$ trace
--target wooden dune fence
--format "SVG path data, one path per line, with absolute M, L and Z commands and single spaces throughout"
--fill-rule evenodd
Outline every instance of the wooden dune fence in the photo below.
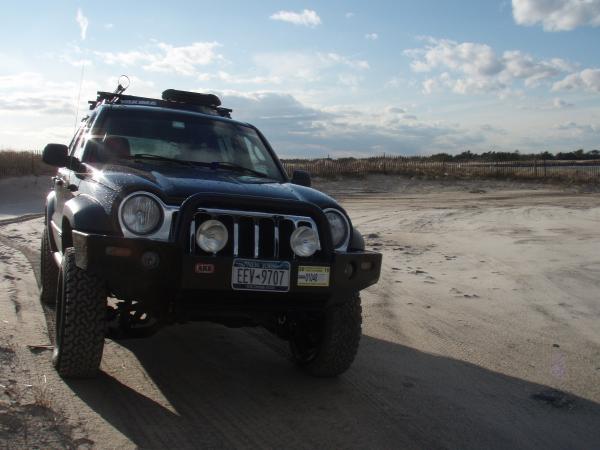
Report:
M 41 156 L 41 152 L 37 151 L 0 151 L 0 178 L 33 175 L 46 175 L 54 173 L 55 169 L 42 162 Z
M 380 157 L 363 159 L 340 159 L 284 160 L 283 164 L 287 172 L 291 175 L 294 170 L 306 170 L 313 176 L 331 178 L 342 175 L 351 176 L 364 176 L 372 174 L 382 174 L 416 176 L 480 177 L 485 178 L 494 177 L 503 178 L 558 179 L 581 182 L 600 183 L 600 160 L 576 161 L 551 161 L 547 160 L 529 161 L 503 161 L 481 162 L 477 161 L 459 162 L 443 162 L 431 161 L 424 158 Z
M 332 159 L 282 160 L 284 167 L 290 176 L 297 169 L 308 171 L 312 176 L 331 178 L 338 176 L 364 176 L 372 174 L 404 175 L 409 176 L 455 177 L 506 178 L 553 179 L 580 182 L 600 183 L 600 160 L 572 161 L 539 160 L 535 161 L 503 161 L 481 162 L 477 161 L 457 162 L 445 162 L 431 161 L 426 158 L 391 157 L 387 156 L 361 159 Z M 55 169 L 43 163 L 40 151 L 0 151 L 0 178 L 30 175 L 46 175 L 54 173 Z

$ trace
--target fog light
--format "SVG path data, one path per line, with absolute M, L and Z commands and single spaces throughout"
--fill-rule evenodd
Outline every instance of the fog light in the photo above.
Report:
M 228 231 L 225 225 L 218 220 L 214 220 L 210 219 L 202 223 L 198 229 L 196 235 L 196 241 L 202 250 L 208 253 L 216 253 L 222 250 L 228 242 Z
M 292 249 L 297 256 L 304 257 L 310 257 L 318 250 L 318 239 L 316 231 L 306 226 L 300 226 L 291 234 L 290 243 Z
M 362 262 L 360 267 L 362 271 L 363 270 L 367 271 L 372 269 L 373 267 L 373 263 L 370 261 L 364 261 Z
M 144 253 L 143 252 L 141 259 L 142 266 L 147 269 L 153 269 L 159 266 L 160 259 L 157 253 L 152 251 L 148 251 Z

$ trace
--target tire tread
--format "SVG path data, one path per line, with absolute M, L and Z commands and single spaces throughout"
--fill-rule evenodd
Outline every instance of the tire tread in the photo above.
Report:
M 327 309 L 323 337 L 316 356 L 313 360 L 303 365 L 303 369 L 312 375 L 319 377 L 335 377 L 347 371 L 353 362 L 357 353 L 362 333 L 362 313 L 361 300 L 358 293 L 353 293 L 351 297 L 343 303 Z
M 106 290 L 104 282 L 98 277 L 83 270 L 75 265 L 75 252 L 73 248 L 68 248 L 64 254 L 62 267 L 63 275 L 62 331 L 57 329 L 57 333 L 62 332 L 60 348 L 56 348 L 53 361 L 58 373 L 65 378 L 91 378 L 97 374 L 102 357 L 106 328 Z

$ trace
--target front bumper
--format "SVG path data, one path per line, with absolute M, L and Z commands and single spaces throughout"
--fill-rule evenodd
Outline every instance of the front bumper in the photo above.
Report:
M 251 299 L 268 302 L 283 297 L 295 302 L 322 300 L 330 303 L 346 299 L 349 293 L 359 291 L 377 282 L 380 275 L 382 254 L 368 251 L 335 252 L 328 261 L 290 260 L 290 283 L 288 292 L 233 291 L 231 282 L 234 257 L 212 257 L 189 255 L 178 243 L 100 235 L 74 231 L 73 236 L 77 265 L 81 268 L 95 273 L 107 281 L 109 287 L 118 297 L 141 301 L 149 297 L 211 297 L 211 302 Z M 298 284 L 298 266 L 330 267 L 329 286 L 302 286 Z

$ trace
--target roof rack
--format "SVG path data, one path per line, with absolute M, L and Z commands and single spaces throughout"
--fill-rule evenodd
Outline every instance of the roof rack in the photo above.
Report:
M 88 101 L 91 111 L 102 104 L 113 104 L 147 106 L 154 106 L 192 111 L 221 116 L 222 117 L 231 118 L 232 109 L 221 107 L 221 101 L 215 94 L 207 94 L 170 89 L 166 90 L 162 93 L 162 99 L 158 99 L 128 95 L 123 94 L 124 89 L 118 89 L 114 92 L 98 91 L 96 100 Z

